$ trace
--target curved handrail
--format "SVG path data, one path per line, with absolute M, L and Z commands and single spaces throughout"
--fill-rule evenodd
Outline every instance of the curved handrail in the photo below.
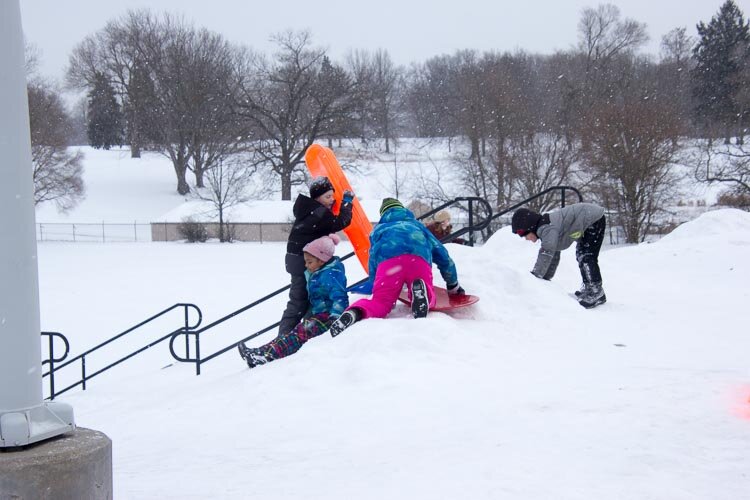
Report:
M 80 385 L 85 390 L 87 381 L 105 371 L 170 338 L 177 332 L 190 331 L 199 327 L 202 321 L 202 312 L 196 305 L 189 303 L 177 303 L 157 313 L 115 336 L 57 366 L 50 363 L 51 367 L 49 372 L 51 387 L 50 400 Z M 91 373 L 86 373 L 86 357 L 133 331 L 158 318 L 178 308 L 184 308 L 184 325 L 176 330 L 172 331 L 167 334 L 132 352 L 103 368 Z M 82 373 L 80 380 L 59 391 L 54 391 L 54 373 L 76 362 L 80 360 Z M 190 309 L 197 313 L 197 319 L 194 324 L 190 324 Z M 186 341 L 186 349 L 189 354 L 189 345 Z
M 579 190 L 570 186 L 558 185 L 546 189 L 512 206 L 494 214 L 490 217 L 492 221 L 524 205 L 553 191 L 560 190 L 561 192 L 561 206 L 565 207 L 566 198 L 565 193 L 569 190 L 573 192 L 577 195 L 579 202 L 583 202 L 583 198 Z
M 49 359 L 41 361 L 42 368 L 45 364 L 49 364 L 49 369 L 46 373 L 42 372 L 42 378 L 49 375 L 50 383 L 50 394 L 52 398 L 55 393 L 55 379 L 54 375 L 55 369 L 55 363 L 61 362 L 66 358 L 70 351 L 70 345 L 68 340 L 61 332 L 46 332 L 42 331 L 40 335 L 48 337 L 49 345 L 48 344 Z M 54 338 L 61 338 L 65 348 L 63 354 L 59 357 L 55 357 L 54 350 Z
M 49 332 L 43 331 L 40 335 L 49 337 L 49 350 L 50 358 L 42 361 L 42 367 L 46 364 L 51 364 L 62 362 L 66 358 L 69 353 L 70 349 L 70 345 L 68 340 L 62 333 L 58 332 Z M 58 358 L 54 356 L 54 338 L 60 338 L 63 342 L 65 349 L 64 353 Z M 42 376 L 44 376 L 50 373 L 48 372 Z

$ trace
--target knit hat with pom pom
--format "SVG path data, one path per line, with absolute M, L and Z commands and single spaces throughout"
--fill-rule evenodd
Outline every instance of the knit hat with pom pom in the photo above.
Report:
M 339 235 L 331 234 L 326 236 L 320 237 L 304 246 L 303 251 L 318 258 L 322 261 L 325 262 L 329 261 L 333 256 L 335 251 L 335 247 L 340 241 Z

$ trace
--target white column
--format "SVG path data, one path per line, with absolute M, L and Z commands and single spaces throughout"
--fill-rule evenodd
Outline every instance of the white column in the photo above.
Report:
M 19 0 L 0 0 L 0 447 L 21 446 L 52 437 L 74 429 L 73 412 L 69 405 L 58 403 L 43 403 L 37 255 L 28 105 L 24 69 L 24 51 Z

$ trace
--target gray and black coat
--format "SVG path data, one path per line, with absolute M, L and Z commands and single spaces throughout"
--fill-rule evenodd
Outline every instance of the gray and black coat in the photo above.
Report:
M 513 231 L 520 235 L 533 231 L 541 241 L 541 247 L 532 274 L 540 278 L 549 280 L 553 277 L 559 264 L 560 252 L 570 247 L 573 242 L 577 243 L 576 254 L 584 283 L 601 282 L 601 276 L 598 266 L 598 255 L 603 240 L 605 225 L 604 208 L 590 203 L 578 203 L 544 215 L 540 215 L 526 209 L 519 209 L 513 219 Z

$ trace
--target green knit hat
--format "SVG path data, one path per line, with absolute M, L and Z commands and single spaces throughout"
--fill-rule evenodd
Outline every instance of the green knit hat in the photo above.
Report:
M 394 198 L 384 198 L 381 205 L 380 210 L 380 214 L 381 216 L 388 210 L 392 208 L 404 208 L 403 204 L 398 200 Z

